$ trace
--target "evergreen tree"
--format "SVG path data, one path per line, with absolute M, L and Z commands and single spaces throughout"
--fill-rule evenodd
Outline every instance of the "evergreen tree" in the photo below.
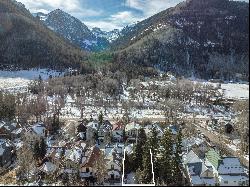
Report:
M 39 144 L 40 144 L 38 140 L 36 140 L 36 141 L 33 148 L 33 155 L 35 159 L 35 160 L 39 160 L 40 156 L 40 151 Z
M 42 138 L 40 141 L 38 140 L 35 142 L 33 150 L 33 155 L 35 159 L 35 160 L 39 161 L 37 160 L 41 160 L 45 157 L 47 150 L 47 146 L 44 139 Z
M 177 183 L 179 183 L 180 186 L 181 184 L 181 180 L 182 176 L 180 170 L 181 170 L 180 166 L 181 166 L 182 159 L 181 154 L 182 156 L 182 129 L 180 129 L 177 136 L 176 143 L 176 147 L 174 155 L 173 166 L 173 173 L 174 177 L 173 177 Z
M 43 137 L 40 142 L 40 157 L 42 160 L 45 156 L 47 151 L 47 145 Z
M 93 140 L 95 141 L 96 144 L 98 141 L 98 139 L 99 137 L 97 132 L 94 132 L 93 136 Z
M 101 111 L 98 118 L 99 124 L 98 131 L 100 127 L 103 123 L 103 112 Z
M 144 129 L 142 128 L 140 128 L 138 134 L 137 140 L 137 144 L 139 144 L 144 145 L 145 144 L 147 140 L 147 136 Z
M 151 184 L 154 182 L 152 181 L 153 177 L 152 170 L 151 157 L 149 145 L 149 141 L 148 143 L 147 141 L 144 147 L 143 158 L 142 163 L 142 167 L 140 173 L 139 182 L 143 184 Z
M 150 135 L 148 142 L 150 150 L 151 149 L 153 157 L 154 169 L 155 178 L 158 178 L 159 176 L 159 165 L 158 161 L 156 157 L 159 149 L 159 145 L 158 134 L 156 128 L 157 127 L 153 127 L 153 129 L 151 131 L 151 137 Z
M 128 152 L 125 152 L 125 158 L 124 171 L 125 175 L 126 174 L 130 173 L 132 169 L 131 168 L 132 165 L 130 156 L 126 153 Z
M 57 131 L 58 131 L 60 127 L 60 123 L 59 119 L 55 113 L 53 116 L 53 120 L 52 127 L 54 135 Z
M 173 143 L 172 135 L 169 129 L 166 129 L 163 135 L 161 142 L 161 146 L 160 153 L 161 157 L 160 162 L 160 177 L 163 183 L 170 185 L 173 181 Z
M 144 129 L 142 128 L 141 128 L 138 133 L 137 142 L 138 143 L 134 146 L 134 150 L 132 156 L 133 168 L 134 166 L 133 171 L 135 171 L 140 168 L 142 167 L 142 157 L 144 149 L 145 142 L 147 141 L 147 137 Z
M 127 139 L 126 134 L 126 132 L 124 128 L 123 131 L 122 138 L 124 143 L 125 143 Z
M 156 128 L 157 127 L 153 127 L 151 131 L 151 136 L 149 137 L 148 144 L 150 149 L 151 149 L 153 156 L 153 160 L 155 160 L 155 156 L 156 156 L 159 145 L 158 144 L 158 134 Z

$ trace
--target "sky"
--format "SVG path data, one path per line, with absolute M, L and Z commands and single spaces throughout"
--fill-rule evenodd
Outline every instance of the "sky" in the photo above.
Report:
M 16 0 L 21 2 L 29 9 L 31 13 L 41 12 L 48 13 L 58 8 L 72 15 L 80 20 L 90 28 L 98 27 L 106 31 L 110 31 L 114 29 L 121 29 L 126 26 L 137 22 L 147 18 L 159 12 L 168 8 L 173 7 L 185 0 Z M 241 0 L 245 1 L 249 2 L 249 0 Z

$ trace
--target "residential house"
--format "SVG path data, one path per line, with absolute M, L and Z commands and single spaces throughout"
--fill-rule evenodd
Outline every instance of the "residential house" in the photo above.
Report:
M 87 124 L 87 128 L 86 135 L 88 141 L 93 140 L 94 135 L 96 134 L 94 133 L 97 133 L 99 128 L 99 124 L 97 120 L 93 120 L 95 121 L 92 121 Z
M 176 138 L 178 133 L 179 129 L 177 125 L 171 125 L 166 128 L 169 129 L 174 139 Z
M 25 133 L 25 129 L 21 128 L 17 128 L 12 131 L 11 132 L 11 138 L 13 139 L 17 138 L 21 138 L 21 135 Z
M 101 154 L 101 150 L 96 146 L 93 146 L 85 152 L 85 155 L 83 155 L 81 163 L 80 176 L 83 178 L 90 178 L 95 176 L 95 172 L 94 165 L 96 160 L 98 160 Z
M 37 123 L 33 125 L 29 130 L 29 132 L 36 135 L 40 137 L 47 137 L 47 131 L 46 127 L 44 123 Z
M 13 152 L 14 154 L 14 147 L 11 143 L 10 140 L 4 139 L 0 139 L 0 167 L 7 167 L 12 163 L 12 159 L 14 158 Z
M 151 124 L 149 125 L 148 125 L 144 128 L 145 132 L 148 137 L 152 136 L 152 132 L 153 128 L 155 128 L 157 132 L 157 137 L 160 139 L 163 135 L 163 129 L 157 124 Z
M 44 163 L 43 164 L 39 169 L 41 169 L 39 170 L 48 175 L 54 174 L 53 173 L 58 169 L 57 166 L 55 164 L 49 161 Z
M 100 142 L 104 142 L 104 140 L 106 136 L 110 136 L 111 138 L 112 129 L 113 127 L 111 123 L 107 120 L 106 119 L 100 127 L 98 131 L 98 138 Z
M 132 123 L 127 124 L 125 128 L 125 132 L 127 137 L 127 141 L 136 142 L 136 139 L 138 135 L 139 131 L 139 129 L 143 128 L 141 127 L 142 126 L 134 122 L 130 122 Z
M 67 174 L 77 173 L 79 168 L 77 167 L 82 164 L 85 158 L 87 150 L 87 146 L 85 142 L 83 141 L 79 141 L 73 144 L 67 143 L 66 143 L 62 152 L 60 151 L 58 154 L 60 158 L 60 153 L 62 157 L 63 155 L 64 160 L 64 164 L 63 173 L 69 173 Z
M 223 159 L 219 161 L 218 166 L 218 170 L 220 181 L 220 185 L 223 186 L 241 186 L 243 185 L 248 186 L 249 184 L 249 177 L 246 170 L 241 164 L 239 158 L 235 157 L 224 157 Z
M 211 149 L 211 145 L 206 141 L 203 142 L 199 144 L 200 145 L 195 144 L 192 146 L 192 150 L 197 154 L 199 158 L 204 159 L 205 159 L 206 153 L 207 152 Z
M 203 145 L 201 144 L 205 144 L 205 142 L 204 138 L 198 137 L 190 137 L 188 138 L 184 138 L 182 141 L 182 147 L 183 145 L 182 150 L 188 152 L 190 151 L 188 150 L 191 150 L 193 146 L 197 146 L 198 148 L 198 146 L 202 147 Z
M 17 128 L 17 124 L 15 123 L 7 123 L 3 121 L 1 122 L 0 123 L 0 138 L 6 138 L 10 139 L 12 136 L 11 132 Z
M 186 156 L 185 154 L 183 158 L 184 162 L 183 163 L 186 170 L 186 174 L 189 181 L 192 186 L 213 186 L 217 184 L 216 172 L 211 163 L 208 162 L 210 161 L 205 161 L 205 162 L 202 160 L 191 150 Z
M 112 130 L 112 141 L 115 142 L 121 142 L 123 141 L 124 125 L 122 122 L 118 122 L 114 124 Z
M 107 161 L 107 165 L 108 175 L 106 179 L 107 182 L 112 183 L 119 183 L 121 182 L 122 174 L 122 167 L 123 149 L 123 145 L 115 144 L 117 145 L 107 145 L 105 148 L 105 160 Z

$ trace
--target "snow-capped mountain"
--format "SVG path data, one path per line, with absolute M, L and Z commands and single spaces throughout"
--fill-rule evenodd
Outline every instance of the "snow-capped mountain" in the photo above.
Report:
M 103 31 L 99 28 L 96 27 L 92 29 L 92 32 L 96 37 L 105 38 L 111 43 L 115 40 L 120 36 L 120 33 L 119 29 L 115 29 L 111 31 L 107 32 L 108 31 Z
M 55 32 L 59 34 L 70 41 L 72 43 L 78 46 L 83 49 L 91 51 L 97 51 L 105 49 L 109 44 L 109 42 L 105 39 L 107 38 L 102 38 L 94 35 L 89 29 L 86 25 L 76 18 L 65 12 L 59 9 L 57 9 L 47 14 L 49 15 L 38 13 L 32 14 L 36 17 L 38 16 L 45 24 L 46 26 Z
M 57 69 L 64 69 L 70 67 L 74 68 L 79 67 L 79 63 L 85 58 L 87 57 L 87 53 L 72 45 L 64 39 L 54 32 L 53 32 L 41 22 L 36 19 L 22 4 L 15 1 L 5 0 L 0 0 L 0 21 L 0 64 L 3 68 L 7 68 L 11 67 L 16 68 L 32 68 L 39 67 Z

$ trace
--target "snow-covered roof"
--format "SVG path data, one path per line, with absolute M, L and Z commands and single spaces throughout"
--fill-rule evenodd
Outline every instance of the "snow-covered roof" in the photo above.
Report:
M 44 134 L 46 129 L 44 124 L 40 123 L 36 123 L 38 124 L 34 124 L 32 127 L 32 130 L 38 135 L 43 136 Z
M 185 164 L 190 163 L 198 163 L 203 161 L 193 152 L 193 151 L 192 149 L 185 157 L 185 159 L 184 163 L 187 163 Z
M 191 138 L 184 139 L 182 140 L 182 144 L 184 148 L 189 148 L 193 146 L 194 145 L 199 145 L 203 143 L 204 141 L 204 139 L 199 138 L 195 137 L 191 137 Z
M 125 131 L 129 131 L 134 129 L 139 130 L 141 127 L 142 126 L 134 122 L 130 122 L 132 123 L 127 124 L 125 128 Z
M 216 183 L 216 182 L 215 178 L 202 178 L 196 175 L 197 176 L 191 176 L 191 180 L 193 185 L 200 185 L 205 184 L 207 186 L 212 185 L 210 186 L 214 186 Z
M 167 127 L 169 129 L 173 135 L 177 135 L 177 131 L 178 131 L 177 127 L 175 125 L 171 125 Z
M 223 158 L 223 160 L 219 162 L 218 172 L 221 174 L 244 174 L 244 168 L 241 164 L 239 160 L 239 158 L 235 157 L 225 157 L 227 158 Z
M 15 146 L 15 147 L 17 150 L 23 146 L 23 141 L 22 141 L 19 139 L 15 139 L 13 142 L 13 143 Z
M 67 95 L 66 99 L 66 103 L 74 103 L 75 102 L 71 96 L 69 95 Z
M 156 130 L 158 133 L 158 134 L 162 135 L 163 133 L 163 131 L 161 127 L 157 124 L 149 124 L 151 125 L 147 125 L 144 129 L 146 134 L 147 134 L 152 131 L 153 128 L 156 128 Z
M 4 127 L 6 123 L 4 121 L 0 121 L 0 128 Z
M 99 125 L 97 121 L 91 121 L 93 122 L 89 122 L 87 126 L 89 128 L 91 128 L 97 130 Z
M 191 176 L 192 185 L 193 184 L 197 184 L 195 185 L 203 184 L 203 182 L 199 176 L 197 175 L 193 176 Z
M 77 134 L 79 135 L 79 137 L 83 139 L 84 137 L 85 139 L 85 133 L 81 132 Z
M 0 139 L 0 156 L 2 156 L 5 151 L 7 147 L 11 147 L 11 145 L 9 141 L 9 140 L 4 139 Z
M 1 123 L 0 121 L 0 128 L 4 128 L 5 129 L 9 132 L 14 131 L 12 130 L 16 129 L 16 125 L 18 125 L 16 123 L 8 124 L 6 122 L 2 121 Z
M 49 173 L 53 172 L 57 169 L 56 165 L 52 164 L 54 163 L 49 162 L 45 162 L 41 168 L 41 170 L 47 173 L 48 172 Z
M 249 180 L 249 177 L 248 177 L 244 175 L 220 175 L 219 178 L 224 181 L 242 181 L 240 182 L 245 181 Z
M 82 156 L 82 150 L 80 149 L 74 148 L 76 149 L 70 150 L 72 149 L 65 150 L 65 158 L 66 158 L 75 162 L 81 161 L 80 160 Z
M 23 130 L 22 128 L 18 128 L 16 129 L 11 132 L 12 134 L 16 134 L 16 135 L 21 133 Z

